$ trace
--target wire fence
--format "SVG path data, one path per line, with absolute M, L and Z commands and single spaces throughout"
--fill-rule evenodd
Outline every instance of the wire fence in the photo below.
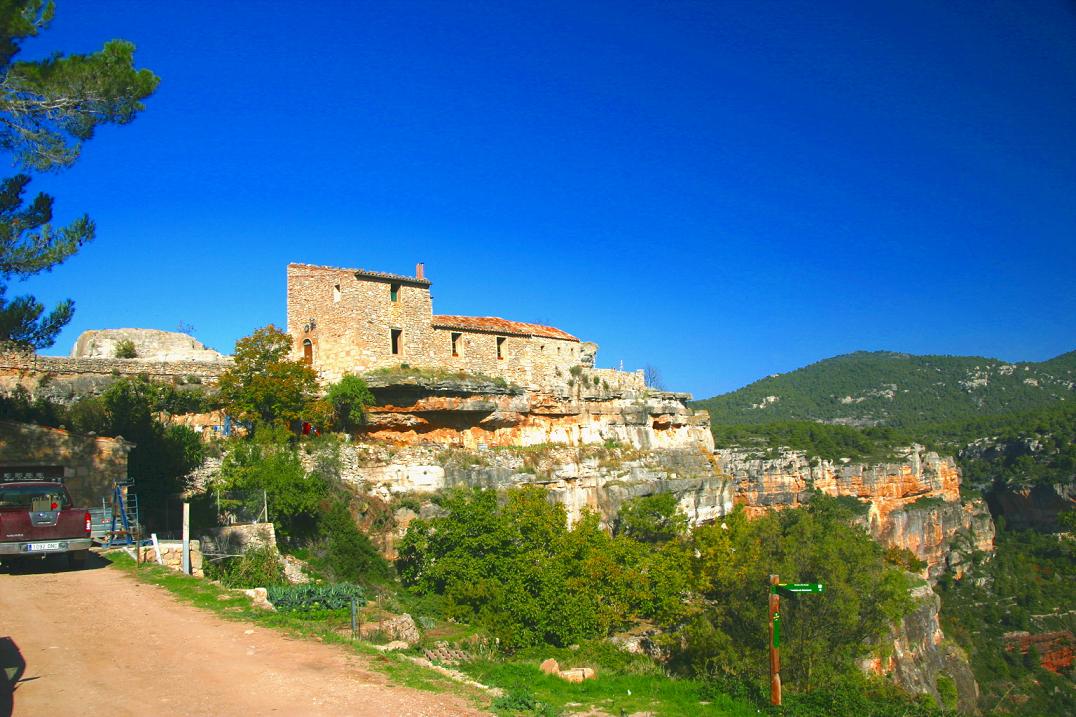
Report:
M 264 490 L 234 491 L 216 491 L 215 497 L 218 525 L 227 525 L 269 522 L 267 495 Z

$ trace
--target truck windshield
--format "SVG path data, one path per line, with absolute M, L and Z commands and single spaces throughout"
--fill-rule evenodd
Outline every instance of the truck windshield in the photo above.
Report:
M 42 511 L 47 510 L 58 510 L 70 508 L 71 502 L 64 489 L 53 485 L 6 485 L 0 484 L 0 508 L 22 508 Z

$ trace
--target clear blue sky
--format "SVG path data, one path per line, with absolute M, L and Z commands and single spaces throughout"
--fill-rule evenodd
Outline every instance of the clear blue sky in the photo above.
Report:
M 1012 360 L 1040 360 L 1076 348 L 1076 5 L 1062 0 L 992 0 L 881 2 L 254 2 L 59 2 L 54 27 L 28 45 L 24 56 L 93 50 L 115 36 L 135 42 L 137 63 L 161 75 L 161 87 L 132 126 L 100 130 L 73 170 L 36 179 L 30 187 L 55 193 L 61 220 L 88 211 L 98 223 L 98 239 L 56 271 L 14 286 L 52 303 L 68 295 L 76 300 L 76 317 L 49 353 L 66 353 L 83 329 L 194 325 L 196 337 L 224 352 L 259 325 L 285 320 L 285 265 L 293 261 L 407 273 L 425 261 L 438 313 L 489 315 L 552 324 L 600 345 L 600 366 L 658 367 L 669 387 L 706 397 L 825 357 L 859 349 L 986 355 Z

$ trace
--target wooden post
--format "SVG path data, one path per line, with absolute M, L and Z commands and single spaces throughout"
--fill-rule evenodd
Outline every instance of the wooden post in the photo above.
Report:
M 182 507 L 182 571 L 189 576 L 191 573 L 190 548 L 190 507 L 188 502 L 183 502 Z
M 777 589 L 779 582 L 779 575 L 770 575 L 769 614 L 770 660 L 771 692 L 771 703 L 776 706 L 781 706 L 782 702 L 781 688 L 779 646 L 780 614 L 780 599 Z

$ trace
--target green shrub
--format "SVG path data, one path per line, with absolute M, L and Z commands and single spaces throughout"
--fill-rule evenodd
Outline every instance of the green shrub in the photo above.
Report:
M 492 705 L 493 709 L 499 712 L 515 715 L 523 714 L 541 717 L 556 717 L 559 713 L 554 706 L 539 701 L 530 690 L 523 688 L 516 688 L 495 699 Z
M 945 674 L 938 674 L 936 681 L 937 690 L 941 699 L 941 708 L 951 711 L 956 711 L 958 700 L 958 694 L 955 680 L 951 677 Z
M 275 548 L 267 546 L 250 549 L 240 557 L 227 558 L 221 561 L 206 563 L 207 575 L 218 580 L 227 587 L 242 588 L 264 587 L 282 584 L 285 580 L 279 554 Z
M 346 504 L 340 499 L 334 499 L 320 518 L 319 531 L 323 541 L 323 547 L 320 555 L 322 564 L 337 580 L 372 582 L 377 583 L 388 579 L 390 573 L 388 564 L 365 534 L 359 529 Z
M 130 339 L 118 341 L 114 350 L 114 357 L 122 359 L 132 359 L 137 357 L 137 351 L 134 342 Z

